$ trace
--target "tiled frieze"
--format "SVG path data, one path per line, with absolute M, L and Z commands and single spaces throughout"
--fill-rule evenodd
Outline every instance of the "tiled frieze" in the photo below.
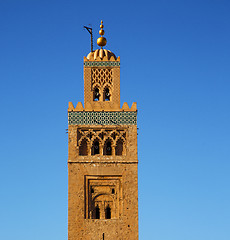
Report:
M 68 121 L 69 125 L 136 125 L 137 123 L 137 112 L 130 111 L 130 112 L 94 112 L 78 111 L 80 112 L 73 111 L 75 112 L 68 112 Z
M 84 62 L 84 66 L 87 67 L 99 67 L 97 66 L 101 67 L 105 66 L 103 67 L 111 66 L 115 67 L 118 66 L 118 67 L 120 66 L 120 62 L 114 61 L 86 61 L 88 62 Z

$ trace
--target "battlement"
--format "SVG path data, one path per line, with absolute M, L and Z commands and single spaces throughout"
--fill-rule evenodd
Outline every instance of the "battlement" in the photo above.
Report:
M 72 102 L 69 102 L 68 112 L 72 112 L 77 111 L 77 112 L 82 111 L 102 111 L 119 112 L 123 112 L 121 111 L 130 112 L 136 112 L 137 110 L 137 103 L 135 102 L 134 101 L 131 107 L 131 109 L 128 105 L 125 101 L 121 109 L 119 105 L 114 104 L 110 102 L 97 102 L 92 105 L 91 103 L 87 102 L 84 109 L 82 102 L 78 102 L 76 107 L 75 108 Z

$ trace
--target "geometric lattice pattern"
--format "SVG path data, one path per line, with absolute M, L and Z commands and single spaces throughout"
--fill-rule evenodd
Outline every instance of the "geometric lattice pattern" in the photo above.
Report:
M 110 85 L 111 87 L 112 81 L 112 69 L 102 68 L 92 68 L 92 86 L 94 89 L 94 85 L 97 84 L 98 87 L 102 87 L 105 83 Z
M 88 62 L 84 62 L 84 66 L 88 67 L 92 67 L 103 66 L 101 67 L 106 66 L 120 66 L 120 62 L 116 62 L 110 61 L 99 62 L 95 61 L 95 62 L 90 61 Z
M 77 112 L 73 111 L 75 112 L 68 112 L 68 121 L 69 125 L 137 125 L 137 112 L 132 111 L 128 112 L 91 112 L 81 111 Z

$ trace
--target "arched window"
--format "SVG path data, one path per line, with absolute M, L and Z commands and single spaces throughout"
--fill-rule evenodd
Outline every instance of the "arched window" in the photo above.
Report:
M 117 142 L 115 150 L 115 155 L 123 155 L 123 142 L 120 138 Z
M 95 209 L 95 219 L 100 219 L 100 209 L 98 205 L 97 205 Z
M 106 142 L 104 146 L 104 155 L 112 155 L 112 150 L 111 141 L 109 140 L 107 141 Z
M 94 88 L 93 99 L 95 101 L 99 101 L 100 93 L 99 94 L 99 90 L 96 86 L 96 88 Z
M 93 144 L 91 152 L 93 156 L 94 155 L 95 155 L 100 153 L 99 149 L 100 151 L 99 146 L 99 141 L 97 140 L 95 140 Z
M 83 156 L 88 155 L 87 142 L 87 140 L 85 139 L 83 139 L 80 145 L 79 150 L 79 155 Z
M 105 218 L 107 219 L 111 219 L 111 209 L 109 205 L 108 205 L 105 210 Z
M 111 96 L 109 88 L 106 87 L 104 90 L 104 101 L 110 101 L 110 98 Z

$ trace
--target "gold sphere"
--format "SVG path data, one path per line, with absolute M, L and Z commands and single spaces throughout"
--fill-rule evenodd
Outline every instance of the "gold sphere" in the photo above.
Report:
M 102 28 L 99 32 L 100 35 L 104 35 L 104 30 Z
M 99 37 L 97 40 L 97 42 L 98 46 L 102 46 L 101 47 L 105 46 L 107 42 L 106 38 L 102 37 Z

